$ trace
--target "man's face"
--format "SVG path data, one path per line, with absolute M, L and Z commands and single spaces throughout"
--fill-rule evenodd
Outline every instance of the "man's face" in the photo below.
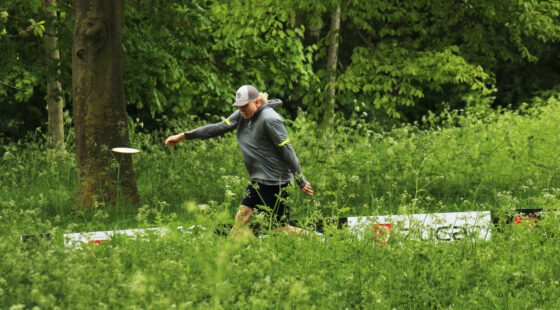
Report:
M 255 113 L 260 105 L 259 99 L 256 99 L 249 102 L 244 106 L 239 106 L 238 108 L 244 119 L 250 119 Z

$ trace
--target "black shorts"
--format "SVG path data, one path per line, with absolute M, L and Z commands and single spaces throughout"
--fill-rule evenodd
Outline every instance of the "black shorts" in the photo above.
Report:
M 248 207 L 256 211 L 264 212 L 267 215 L 266 220 L 275 226 L 279 223 L 285 225 L 288 223 L 290 214 L 290 207 L 287 201 L 289 196 L 285 189 L 290 184 L 288 183 L 280 185 L 265 185 L 258 183 L 251 183 L 246 189 L 247 196 L 242 200 L 241 205 Z

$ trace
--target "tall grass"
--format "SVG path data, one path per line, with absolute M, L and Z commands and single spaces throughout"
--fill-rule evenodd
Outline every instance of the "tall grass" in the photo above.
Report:
M 542 234 L 558 233 L 557 216 L 553 222 L 541 223 L 540 233 L 527 233 L 509 228 L 489 242 L 468 240 L 451 243 L 416 242 L 396 239 L 385 247 L 377 246 L 372 238 L 356 239 L 337 231 L 324 242 L 311 238 L 274 234 L 267 238 L 237 241 L 208 234 L 195 239 L 174 233 L 144 241 L 117 239 L 108 245 L 87 247 L 83 250 L 68 251 L 57 245 L 33 245 L 4 240 L 0 243 L 4 254 L 1 262 L 0 293 L 2 308 L 38 308 L 83 309 L 89 308 L 150 309 L 210 309 L 233 308 L 252 309 L 285 308 L 310 309 L 380 308 L 385 309 L 401 308 L 520 309 L 532 308 L 553 309 L 560 305 L 558 297 L 560 269 L 557 260 L 559 253 L 558 239 L 546 237 Z M 10 239 L 17 237 L 8 233 Z
M 165 147 L 162 140 L 171 133 L 198 125 L 189 121 L 168 130 L 150 133 L 133 132 L 132 145 L 144 151 L 133 158 L 142 202 L 137 208 L 121 204 L 100 204 L 95 210 L 73 210 L 76 193 L 76 163 L 71 144 L 66 154 L 51 154 L 36 136 L 20 142 L 4 143 L 1 148 L 0 211 L 0 308 L 15 309 L 120 308 L 124 309 L 291 308 L 381 308 L 557 308 L 560 304 L 560 276 L 557 210 L 560 206 L 559 137 L 560 101 L 552 98 L 535 108 L 512 111 L 469 110 L 428 117 L 422 124 L 408 125 L 384 131 L 359 121 L 338 124 L 333 138 L 323 134 L 303 115 L 289 124 L 291 140 L 307 177 L 317 195 L 308 199 L 295 187 L 290 188 L 293 216 L 300 220 L 337 216 L 482 210 L 506 211 L 518 208 L 545 208 L 548 213 L 537 228 L 506 225 L 488 241 L 467 240 L 451 243 L 419 242 L 396 238 L 385 247 L 377 246 L 370 235 L 358 241 L 347 231 L 328 227 L 327 240 L 270 233 L 268 238 L 235 241 L 208 232 L 222 224 L 231 222 L 248 181 L 233 134 L 212 140 L 188 141 L 174 148 Z M 174 230 L 165 236 L 150 236 L 148 240 L 115 239 L 109 244 L 77 250 L 64 249 L 61 233 L 82 231 L 201 224 L 209 230 L 187 235 Z M 21 243 L 20 235 L 50 232 L 57 238 L 53 243 Z

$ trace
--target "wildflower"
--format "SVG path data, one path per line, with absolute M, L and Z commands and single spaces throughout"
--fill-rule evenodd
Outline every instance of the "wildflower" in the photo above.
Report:
M 235 197 L 237 195 L 229 189 L 226 189 L 226 197 L 231 198 L 231 197 Z

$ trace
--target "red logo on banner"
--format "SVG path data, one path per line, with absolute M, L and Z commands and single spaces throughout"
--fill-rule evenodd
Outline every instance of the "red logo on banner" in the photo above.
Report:
M 100 245 L 102 241 L 103 242 L 107 242 L 111 240 L 107 239 L 102 239 L 100 240 L 93 240 L 88 242 L 88 245 L 94 245 L 92 244 L 99 245 Z
M 535 217 L 515 217 L 514 219 L 514 223 L 517 225 L 521 225 L 521 226 L 529 231 L 533 230 L 531 229 L 537 227 L 537 222 Z
M 529 224 L 533 227 L 537 226 L 536 225 L 536 221 L 535 217 L 516 217 L 515 216 L 514 221 L 516 224 L 521 224 L 526 221 L 532 221 Z
M 379 224 L 374 224 L 373 229 L 374 233 L 376 234 L 374 238 L 375 240 L 384 239 L 380 241 L 379 240 L 379 244 L 385 247 L 390 236 L 390 230 L 393 226 L 392 223 L 381 223 Z M 380 237 L 379 239 L 377 238 Z

